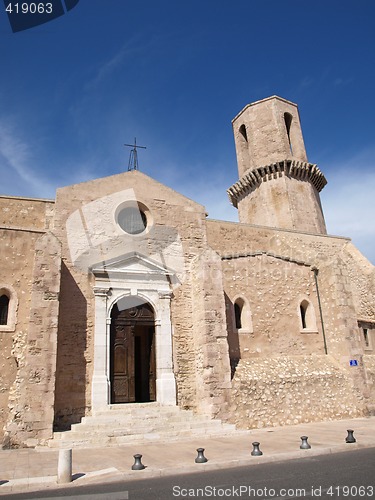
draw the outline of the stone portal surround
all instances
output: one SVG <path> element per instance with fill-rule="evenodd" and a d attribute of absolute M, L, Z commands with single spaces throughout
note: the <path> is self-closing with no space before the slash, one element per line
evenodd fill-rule
<path fill-rule="evenodd" d="M 110 403 L 110 338 L 111 310 L 116 302 L 123 298 L 137 296 L 143 301 L 150 303 L 154 310 L 155 316 L 156 377 L 156 401 L 163 405 L 176 405 L 176 386 L 172 360 L 172 327 L 170 319 L 170 307 L 171 293 L 166 283 L 150 283 L 149 288 L 145 282 L 139 287 L 126 285 L 115 287 L 108 283 L 107 287 L 101 284 L 94 287 L 95 301 L 95 329 L 94 352 L 94 370 L 92 382 L 92 409 L 94 413 L 107 408 Z"/>

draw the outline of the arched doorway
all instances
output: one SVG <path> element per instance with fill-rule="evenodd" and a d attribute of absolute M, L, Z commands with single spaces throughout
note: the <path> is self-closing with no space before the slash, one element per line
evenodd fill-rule
<path fill-rule="evenodd" d="M 156 393 L 155 344 L 155 327 L 154 312 L 150 304 L 133 305 L 129 302 L 121 301 L 120 308 L 117 302 L 113 307 L 111 314 L 110 345 L 110 369 L 111 391 L 111 404 L 137 402 L 150 402 L 156 400 Z"/>

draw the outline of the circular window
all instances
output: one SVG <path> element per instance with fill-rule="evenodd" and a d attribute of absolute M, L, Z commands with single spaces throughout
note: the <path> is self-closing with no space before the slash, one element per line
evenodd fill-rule
<path fill-rule="evenodd" d="M 145 213 L 138 207 L 133 206 L 129 206 L 120 210 L 117 216 L 117 220 L 119 225 L 126 233 L 134 235 L 142 233 L 146 229 L 147 225 L 147 218 Z"/>

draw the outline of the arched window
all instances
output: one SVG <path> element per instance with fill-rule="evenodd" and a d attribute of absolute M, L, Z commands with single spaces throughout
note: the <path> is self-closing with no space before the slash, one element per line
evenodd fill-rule
<path fill-rule="evenodd" d="M 0 325 L 7 325 L 8 323 L 9 303 L 9 297 L 4 294 L 0 296 Z"/>
<path fill-rule="evenodd" d="M 240 330 L 244 333 L 248 333 L 253 331 L 252 322 L 252 318 L 251 314 L 250 307 L 247 300 L 241 297 L 237 297 L 234 302 L 234 321 L 236 330 Z"/>
<path fill-rule="evenodd" d="M 236 133 L 236 145 L 238 157 L 239 165 L 239 172 L 241 176 L 251 165 L 250 145 L 249 140 L 250 138 L 248 134 L 248 130 L 245 124 L 242 124 L 238 129 Z"/>
<path fill-rule="evenodd" d="M 247 133 L 245 125 L 244 124 L 239 127 L 239 131 L 241 135 L 245 140 L 247 142 L 248 142 Z"/>
<path fill-rule="evenodd" d="M 17 313 L 18 303 L 17 294 L 15 290 L 11 285 L 7 284 L 0 284 L 0 332 L 10 331 L 14 331 L 16 326 L 17 318 Z"/>
<path fill-rule="evenodd" d="M 314 310 L 313 306 L 306 298 L 300 302 L 299 309 L 300 319 L 301 331 L 304 331 L 314 333 L 318 333 L 316 322 Z"/>
<path fill-rule="evenodd" d="M 239 301 L 234 304 L 235 320 L 235 325 L 237 329 L 241 329 L 242 327 L 242 321 L 241 317 L 242 313 L 243 303 L 240 305 Z"/>
<path fill-rule="evenodd" d="M 363 334 L 365 343 L 365 347 L 368 348 L 370 347 L 369 342 L 368 330 L 367 328 L 363 328 Z"/>
<path fill-rule="evenodd" d="M 291 114 L 286 112 L 285 114 L 284 112 L 284 120 L 286 128 L 289 144 L 291 154 L 293 154 L 293 150 L 292 145 L 290 131 L 291 133 L 291 126 L 293 118 Z"/>
<path fill-rule="evenodd" d="M 300 312 L 301 316 L 302 328 L 305 329 L 307 328 L 306 323 L 306 314 L 308 306 L 308 302 L 304 301 L 300 304 Z"/>

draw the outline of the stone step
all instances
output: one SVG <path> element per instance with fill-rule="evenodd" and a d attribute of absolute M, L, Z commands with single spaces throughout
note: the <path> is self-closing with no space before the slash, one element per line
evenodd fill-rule
<path fill-rule="evenodd" d="M 193 433 L 189 430 L 172 431 L 164 432 L 153 432 L 141 434 L 135 434 L 116 436 L 90 435 L 90 437 L 78 437 L 73 439 L 73 435 L 65 439 L 51 439 L 48 445 L 51 448 L 93 448 L 107 446 L 119 446 L 123 445 L 149 443 L 162 441 L 163 442 L 175 441 L 180 439 L 193 438 L 223 437 L 232 434 L 235 430 L 224 431 L 221 429 L 207 431 L 207 429 L 196 429 Z M 248 431 L 236 431 L 236 433 L 245 432 L 247 436 Z"/>
<path fill-rule="evenodd" d="M 219 427 L 201 426 L 199 427 L 191 428 L 187 427 L 183 428 L 168 428 L 168 432 L 161 428 L 152 429 L 148 428 L 132 430 L 130 429 L 122 429 L 108 430 L 106 433 L 102 432 L 96 432 L 91 430 L 83 431 L 85 430 L 80 430 L 74 433 L 67 432 L 55 433 L 54 439 L 61 441 L 78 440 L 95 440 L 101 438 L 115 438 L 122 437 L 127 438 L 135 436 L 156 435 L 162 435 L 167 437 L 172 434 L 177 435 L 186 434 L 193 437 L 196 434 L 212 434 L 219 435 L 233 432 L 234 428 L 230 427 Z"/>
<path fill-rule="evenodd" d="M 122 414 L 126 412 L 128 414 L 147 414 L 145 413 L 156 414 L 177 413 L 182 410 L 176 406 L 164 406 L 159 403 L 153 402 L 147 403 L 130 403 L 116 404 L 110 405 L 104 409 L 100 410 L 93 411 L 93 415 L 96 416 L 120 413 Z M 191 413 L 193 412 L 190 410 L 183 410 Z"/>
<path fill-rule="evenodd" d="M 110 422 L 122 421 L 126 422 L 137 421 L 141 419 L 145 420 L 146 419 L 151 421 L 156 420 L 177 420 L 182 419 L 181 413 L 170 413 L 162 414 L 153 414 L 149 413 L 136 415 L 131 413 L 130 414 L 126 413 L 127 414 L 115 413 L 117 414 L 110 413 L 107 415 L 94 415 L 86 416 L 82 418 L 81 423 L 88 423 L 92 421 L 103 422 L 107 421 Z M 190 420 L 195 419 L 196 415 L 195 417 L 192 413 L 182 416 L 186 420 Z M 208 417 L 202 417 L 202 419 L 207 418 Z"/>
<path fill-rule="evenodd" d="M 178 407 L 164 407 L 156 403 L 113 405 L 106 410 L 102 410 L 90 416 L 83 417 L 81 423 L 72 425 L 70 431 L 54 433 L 54 437 L 47 445 L 52 448 L 116 446 L 120 445 L 144 442 L 152 442 L 160 440 L 167 441 L 182 438 L 186 438 L 198 436 L 222 436 L 237 432 L 234 424 L 223 423 L 219 420 L 211 420 L 208 416 L 194 414 L 191 410 L 183 410 Z"/>
<path fill-rule="evenodd" d="M 213 425 L 221 424 L 219 420 L 207 420 L 207 417 L 198 415 L 189 415 L 173 414 L 169 416 L 149 415 L 135 418 L 128 415 L 108 415 L 106 418 L 104 415 L 99 417 L 95 416 L 82 417 L 81 423 L 72 425 L 72 429 L 78 426 L 83 426 L 87 427 L 94 426 L 120 426 L 118 425 L 130 426 L 143 425 L 146 420 L 151 425 L 159 425 L 163 422 L 168 422 L 168 424 L 183 424 L 191 422 L 197 423 L 211 422 L 215 422 Z"/>
<path fill-rule="evenodd" d="M 145 434 L 143 433 L 158 432 L 163 431 L 166 427 L 170 431 L 182 431 L 187 430 L 191 431 L 200 430 L 214 431 L 218 430 L 233 430 L 234 424 L 231 428 L 230 424 L 224 425 L 219 422 L 212 423 L 210 422 L 190 422 L 170 423 L 162 425 L 158 424 L 151 425 L 147 422 L 144 422 L 143 425 L 137 425 L 125 427 L 121 425 L 117 426 L 89 426 L 77 424 L 72 429 L 71 434 L 74 435 L 74 439 L 79 436 L 89 437 L 94 434 L 97 435 L 113 436 L 118 435 Z"/>

